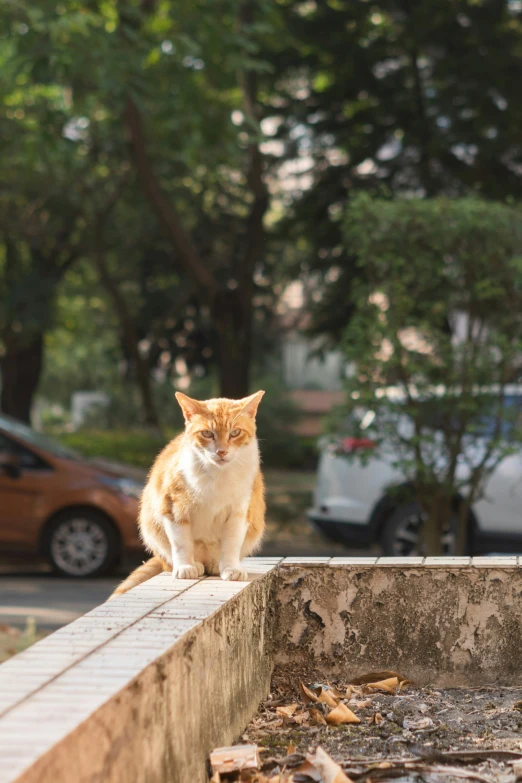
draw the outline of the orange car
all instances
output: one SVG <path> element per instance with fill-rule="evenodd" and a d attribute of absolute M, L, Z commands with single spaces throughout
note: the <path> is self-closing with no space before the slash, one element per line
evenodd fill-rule
<path fill-rule="evenodd" d="M 39 433 L 9 417 L 0 415 L 0 552 L 5 553 L 44 555 L 58 573 L 71 577 L 89 577 L 103 573 L 116 563 L 123 551 L 141 549 L 137 528 L 138 499 L 143 485 L 132 478 L 101 468 L 50 438 Z"/>

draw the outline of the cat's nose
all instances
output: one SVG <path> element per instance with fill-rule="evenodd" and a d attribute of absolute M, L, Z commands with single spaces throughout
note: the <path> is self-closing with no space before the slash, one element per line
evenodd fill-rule
<path fill-rule="evenodd" d="M 217 449 L 216 452 L 219 457 L 223 457 L 227 455 L 228 454 L 228 450 L 226 449 L 224 449 L 220 448 L 222 449 Z"/>

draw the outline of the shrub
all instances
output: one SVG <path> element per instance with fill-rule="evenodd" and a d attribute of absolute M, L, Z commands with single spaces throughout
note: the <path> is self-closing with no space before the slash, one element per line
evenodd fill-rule
<path fill-rule="evenodd" d="M 522 215 L 516 207 L 476 199 L 388 200 L 364 195 L 353 200 L 347 214 L 345 234 L 349 249 L 357 255 L 361 273 L 355 294 L 356 312 L 347 329 L 345 341 L 346 356 L 355 363 L 356 371 L 349 385 L 349 408 L 370 407 L 376 415 L 367 432 L 372 432 L 383 453 L 413 487 L 424 514 L 423 532 L 426 550 L 439 553 L 442 529 L 453 510 L 456 496 L 461 498 L 458 550 L 464 550 L 469 509 L 484 493 L 485 482 L 501 460 L 521 447 L 522 435 L 515 411 L 504 404 L 509 384 L 519 380 L 522 364 Z"/>

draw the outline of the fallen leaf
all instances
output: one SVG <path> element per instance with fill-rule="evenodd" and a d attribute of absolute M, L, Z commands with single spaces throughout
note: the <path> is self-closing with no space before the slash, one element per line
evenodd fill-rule
<path fill-rule="evenodd" d="M 337 725 L 351 723 L 360 723 L 360 719 L 341 701 L 326 717 L 326 722 L 332 725 Z"/>
<path fill-rule="evenodd" d="M 304 723 L 310 718 L 310 714 L 307 710 L 303 712 L 299 713 L 293 715 L 293 722 L 299 725 L 303 724 Z"/>
<path fill-rule="evenodd" d="M 384 721 L 383 717 L 381 713 L 377 712 L 373 714 L 369 720 L 369 723 L 372 724 L 378 725 Z"/>
<path fill-rule="evenodd" d="M 258 745 L 245 745 L 218 748 L 211 752 L 210 757 L 210 761 L 212 773 L 226 774 L 232 772 L 247 769 L 257 769 L 259 765 Z"/>
<path fill-rule="evenodd" d="M 310 761 L 306 760 L 300 765 L 292 770 L 292 780 L 296 774 L 303 776 L 305 776 L 309 779 L 318 783 L 322 782 L 322 776 L 317 767 L 313 765 Z"/>
<path fill-rule="evenodd" d="M 328 690 L 321 689 L 318 699 L 319 702 L 324 703 L 332 707 L 336 707 L 338 702 Z"/>
<path fill-rule="evenodd" d="M 350 680 L 350 685 L 360 685 L 374 683 L 396 677 L 399 682 L 401 682 L 407 679 L 396 672 L 390 671 L 383 671 L 381 672 L 372 672 Z"/>
<path fill-rule="evenodd" d="M 287 753 L 287 756 L 295 753 L 297 749 L 296 745 L 292 744 L 291 744 L 289 745 L 288 745 L 286 753 Z"/>
<path fill-rule="evenodd" d="M 280 716 L 290 718 L 295 713 L 298 708 L 298 704 L 294 703 L 287 706 L 276 707 L 276 714 Z"/>
<path fill-rule="evenodd" d="M 391 762 L 387 761 L 383 761 L 378 764 L 378 769 L 389 769 L 393 767 L 393 765 Z"/>
<path fill-rule="evenodd" d="M 309 703 L 315 703 L 319 702 L 327 704 L 329 706 L 334 707 L 337 705 L 337 701 L 331 693 L 329 689 L 325 689 L 320 685 L 316 687 L 308 688 L 299 680 L 299 687 L 306 707 Z"/>
<path fill-rule="evenodd" d="M 405 718 L 403 722 L 403 728 L 407 730 L 413 731 L 425 729 L 432 727 L 434 723 L 432 719 L 428 717 L 426 717 L 419 719 L 413 719 Z"/>
<path fill-rule="evenodd" d="M 300 690 L 305 706 L 309 704 L 318 702 L 318 695 L 311 690 L 306 687 L 300 680 L 299 685 Z"/>
<path fill-rule="evenodd" d="M 210 778 L 210 783 L 221 783 L 221 777 L 219 772 L 217 770 L 212 776 L 211 780 Z"/>
<path fill-rule="evenodd" d="M 372 683 L 368 683 L 366 687 L 371 690 L 379 690 L 394 694 L 399 686 L 399 679 L 396 677 L 383 680 Z"/>
<path fill-rule="evenodd" d="M 345 698 L 345 694 L 337 688 L 334 686 L 329 686 L 329 689 L 333 696 L 338 700 Z"/>
<path fill-rule="evenodd" d="M 318 709 L 310 708 L 309 713 L 311 722 L 315 724 L 323 725 L 327 725 L 325 718 L 321 712 Z"/>
<path fill-rule="evenodd" d="M 308 754 L 306 758 L 319 772 L 324 783 L 354 783 L 343 771 L 341 767 L 337 764 L 321 746 L 318 746 L 314 755 Z"/>
<path fill-rule="evenodd" d="M 361 709 L 367 708 L 368 707 L 372 705 L 372 701 L 371 699 L 367 699 L 365 700 L 356 702 L 356 706 Z"/>

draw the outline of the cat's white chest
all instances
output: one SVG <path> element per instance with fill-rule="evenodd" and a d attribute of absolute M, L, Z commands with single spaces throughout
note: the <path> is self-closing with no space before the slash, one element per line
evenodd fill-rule
<path fill-rule="evenodd" d="M 184 472 L 194 494 L 194 503 L 190 512 L 194 540 L 220 541 L 224 524 L 232 512 L 246 515 L 251 497 L 254 480 L 259 466 L 257 444 L 253 443 L 252 448 L 246 447 L 240 458 L 223 469 L 213 466 L 203 471 L 200 466 L 188 461 L 184 467 Z"/>

